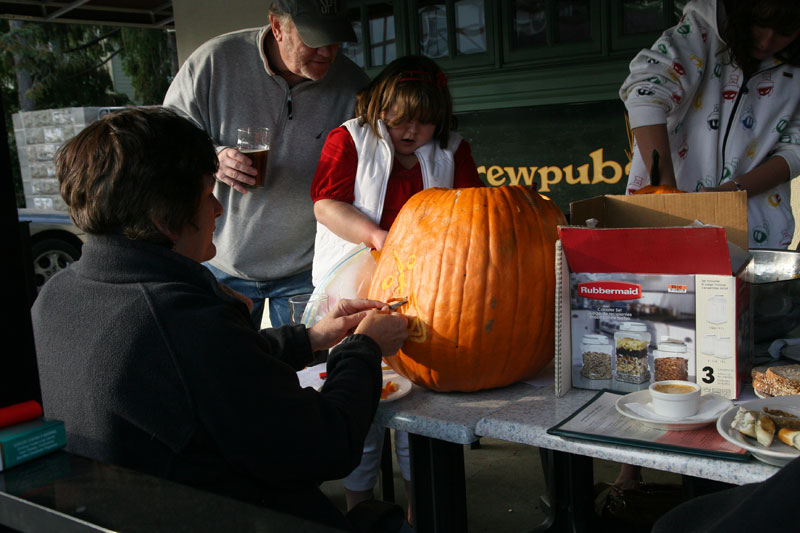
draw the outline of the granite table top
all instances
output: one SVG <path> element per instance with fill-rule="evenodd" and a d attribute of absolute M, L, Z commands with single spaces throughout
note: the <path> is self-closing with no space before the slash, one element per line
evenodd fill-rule
<path fill-rule="evenodd" d="M 574 389 L 558 399 L 554 392 L 552 365 L 533 380 L 513 384 L 503 388 L 466 393 L 455 392 L 439 393 L 414 385 L 406 396 L 390 402 L 381 402 L 375 420 L 386 427 L 457 444 L 470 444 L 483 436 L 602 459 L 638 465 L 649 468 L 740 485 L 764 480 L 779 470 L 754 458 L 745 462 L 703 457 L 615 444 L 568 438 L 547 434 L 547 430 L 568 417 L 592 398 L 598 391 Z"/>
<path fill-rule="evenodd" d="M 591 399 L 597 391 L 572 389 L 563 397 L 555 398 L 553 385 L 542 388 L 531 389 L 527 395 L 483 417 L 478 423 L 475 430 L 478 435 L 560 451 L 618 462 L 639 465 L 644 467 L 739 485 L 761 481 L 773 475 L 779 469 L 753 458 L 744 462 L 704 457 L 666 451 L 661 451 L 630 446 L 561 437 L 547 434 L 547 430 L 563 420 Z"/>

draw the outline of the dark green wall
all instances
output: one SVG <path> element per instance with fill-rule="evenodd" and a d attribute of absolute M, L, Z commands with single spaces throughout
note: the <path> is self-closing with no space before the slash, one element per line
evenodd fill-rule
<path fill-rule="evenodd" d="M 512 184 L 512 175 L 516 175 L 520 184 L 525 184 L 524 177 L 520 179 L 520 167 L 527 169 L 530 177 L 530 167 L 536 167 L 532 178 L 537 190 L 553 199 L 567 213 L 570 202 L 605 194 L 624 194 L 627 179 L 624 170 L 628 162 L 626 152 L 629 148 L 623 106 L 620 100 L 581 104 L 564 104 L 461 113 L 457 115 L 459 132 L 469 141 L 481 176 L 488 185 Z M 580 175 L 579 167 L 586 165 L 584 182 L 568 183 L 569 164 L 575 182 Z M 613 162 L 617 163 L 621 171 L 615 183 L 609 183 L 614 177 Z M 602 174 L 606 179 L 599 179 L 596 175 L 603 161 L 606 165 Z M 544 181 L 540 172 L 541 167 L 553 167 L 546 172 Z M 561 179 L 556 181 L 560 172 Z M 511 167 L 510 173 L 505 167 Z"/>

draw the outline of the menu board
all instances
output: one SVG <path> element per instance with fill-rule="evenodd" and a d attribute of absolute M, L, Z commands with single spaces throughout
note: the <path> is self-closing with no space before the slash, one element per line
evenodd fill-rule
<path fill-rule="evenodd" d="M 750 457 L 749 452 L 727 441 L 718 433 L 715 423 L 710 423 L 700 428 L 687 431 L 676 431 L 648 426 L 627 417 L 618 412 L 615 405 L 621 394 L 615 391 L 605 390 L 595 395 L 591 400 L 563 421 L 548 430 L 548 434 L 619 444 L 631 445 L 646 448 L 740 461 L 747 461 Z"/>

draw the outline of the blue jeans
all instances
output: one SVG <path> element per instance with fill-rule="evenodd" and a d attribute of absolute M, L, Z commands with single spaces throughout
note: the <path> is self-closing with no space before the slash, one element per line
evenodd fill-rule
<path fill-rule="evenodd" d="M 314 289 L 312 282 L 311 270 L 283 278 L 266 281 L 255 281 L 238 278 L 218 269 L 207 263 L 203 264 L 211 271 L 217 280 L 249 298 L 254 302 L 251 316 L 256 328 L 260 329 L 264 310 L 265 298 L 269 298 L 269 314 L 272 327 L 277 327 L 290 324 L 290 316 L 288 298 L 296 294 L 312 293 Z"/>

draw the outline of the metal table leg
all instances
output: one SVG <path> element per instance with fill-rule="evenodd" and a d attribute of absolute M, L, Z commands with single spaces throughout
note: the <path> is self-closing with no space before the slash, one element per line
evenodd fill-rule
<path fill-rule="evenodd" d="M 393 472 L 393 460 L 392 453 L 391 432 L 389 428 L 384 429 L 384 440 L 381 455 L 380 465 L 381 475 L 382 500 L 394 503 L 395 499 Z"/>
<path fill-rule="evenodd" d="M 414 487 L 415 531 L 422 533 L 434 532 L 449 533 L 467 532 L 466 490 L 463 445 L 451 443 L 409 433 L 409 442 L 411 465 L 411 477 Z"/>
<path fill-rule="evenodd" d="M 542 499 L 548 514 L 547 519 L 532 531 L 536 533 L 577 532 L 589 531 L 594 521 L 593 496 L 593 465 L 591 457 L 576 455 L 558 451 L 540 448 L 539 451 L 548 492 Z"/>

